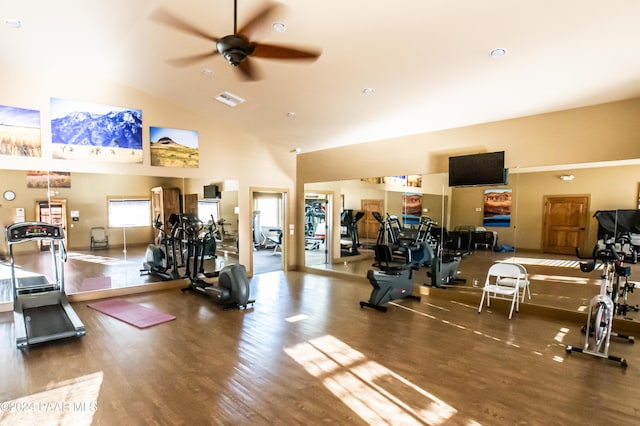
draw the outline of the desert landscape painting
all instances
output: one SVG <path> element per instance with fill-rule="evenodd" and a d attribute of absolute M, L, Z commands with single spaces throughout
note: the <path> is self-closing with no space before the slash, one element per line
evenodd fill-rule
<path fill-rule="evenodd" d="M 150 126 L 150 144 L 151 166 L 194 168 L 199 168 L 198 131 L 156 127 Z"/>
<path fill-rule="evenodd" d="M 27 182 L 27 188 L 71 188 L 71 172 L 47 171 L 37 171 L 31 170 L 26 172 Z"/>
<path fill-rule="evenodd" d="M 512 189 L 487 189 L 484 193 L 484 211 L 483 226 L 506 227 L 510 226 L 512 199 Z"/>

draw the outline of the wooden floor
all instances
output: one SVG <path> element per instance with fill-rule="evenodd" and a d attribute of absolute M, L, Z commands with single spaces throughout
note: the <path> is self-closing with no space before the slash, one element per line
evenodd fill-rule
<path fill-rule="evenodd" d="M 456 292 L 478 293 L 483 285 L 488 269 L 494 262 L 503 261 L 523 264 L 529 273 L 531 298 L 527 303 L 577 312 L 584 312 L 591 298 L 599 292 L 601 282 L 599 270 L 586 274 L 580 271 L 578 259 L 572 256 L 543 253 L 530 251 L 506 252 L 497 253 L 490 250 L 477 250 L 470 254 L 461 258 L 458 269 L 458 276 L 466 282 L 450 285 L 449 290 Z M 352 276 L 365 277 L 373 262 L 373 252 L 361 250 L 362 256 L 358 259 L 326 265 L 316 265 L 311 268 L 319 272 Z M 427 268 L 422 267 L 416 274 L 415 283 L 420 284 L 431 284 L 426 272 Z M 632 271 L 630 281 L 640 280 L 640 263 L 631 265 Z M 629 304 L 636 305 L 640 303 L 640 288 L 629 295 Z M 640 321 L 640 313 L 630 312 L 627 318 L 631 320 Z"/>
<path fill-rule="evenodd" d="M 251 280 L 252 297 L 257 301 L 254 308 L 243 311 L 223 311 L 204 296 L 172 290 L 125 296 L 127 300 L 177 316 L 176 320 L 147 329 L 138 329 L 88 308 L 85 301 L 73 305 L 86 327 L 86 337 L 35 346 L 23 352 L 15 348 L 12 313 L 0 313 L 0 424 L 181 425 L 364 425 L 368 424 L 527 425 L 639 424 L 640 414 L 637 396 L 640 379 L 640 347 L 613 341 L 610 352 L 630 360 L 627 370 L 610 361 L 565 352 L 565 344 L 581 344 L 580 324 L 521 312 L 508 321 L 506 307 L 500 304 L 478 315 L 477 306 L 425 295 L 420 302 L 405 299 L 389 306 L 387 314 L 360 308 L 358 301 L 368 299 L 371 287 L 364 278 L 340 278 L 300 272 L 274 272 L 254 276 Z M 416 285 L 416 293 L 428 288 Z"/>

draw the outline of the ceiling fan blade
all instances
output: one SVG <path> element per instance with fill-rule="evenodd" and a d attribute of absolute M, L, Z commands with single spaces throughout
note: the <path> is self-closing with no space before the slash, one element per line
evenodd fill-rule
<path fill-rule="evenodd" d="M 251 56 L 263 58 L 282 59 L 295 60 L 300 59 L 305 60 L 315 60 L 319 58 L 321 51 L 316 49 L 301 50 L 296 48 L 277 45 L 254 43 L 254 50 Z"/>
<path fill-rule="evenodd" d="M 253 60 L 252 62 L 249 58 L 244 59 L 237 67 L 241 74 L 244 80 L 251 81 L 261 80 L 261 74 L 256 67 Z"/>
<path fill-rule="evenodd" d="M 218 38 L 203 31 L 189 23 L 179 18 L 163 8 L 159 8 L 151 14 L 151 18 L 155 21 L 173 28 L 177 30 L 215 42 L 217 42 Z"/>
<path fill-rule="evenodd" d="M 185 57 L 167 60 L 168 63 L 177 67 L 185 67 L 202 61 L 215 56 L 220 53 L 216 50 L 204 53 Z"/>
<path fill-rule="evenodd" d="M 265 27 L 270 25 L 265 25 L 263 26 L 263 22 L 268 19 L 270 15 L 274 14 L 278 10 L 282 9 L 282 4 L 273 3 L 267 5 L 259 11 L 254 15 L 239 29 L 234 34 L 241 34 L 247 38 L 247 39 L 251 40 L 256 38 L 256 34 L 254 34 L 258 28 L 261 26 Z"/>

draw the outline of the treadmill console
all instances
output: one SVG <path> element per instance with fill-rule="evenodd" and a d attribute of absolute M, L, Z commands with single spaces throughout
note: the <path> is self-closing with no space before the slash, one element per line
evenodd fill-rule
<path fill-rule="evenodd" d="M 60 226 L 52 224 L 39 222 L 22 222 L 20 223 L 12 224 L 7 229 L 7 242 L 12 243 L 32 240 L 49 239 L 60 240 L 64 238 L 63 228 Z"/>

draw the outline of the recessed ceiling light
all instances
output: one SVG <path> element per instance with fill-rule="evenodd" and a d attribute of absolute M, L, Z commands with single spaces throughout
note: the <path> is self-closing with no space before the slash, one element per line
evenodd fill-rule
<path fill-rule="evenodd" d="M 287 112 L 286 115 L 288 117 L 295 117 L 297 114 L 294 112 Z"/>
<path fill-rule="evenodd" d="M 495 58 L 506 56 L 508 52 L 506 48 L 495 48 L 490 51 L 489 54 L 490 57 Z"/>
<path fill-rule="evenodd" d="M 291 153 L 296 153 L 296 154 L 301 152 L 301 149 L 300 148 L 296 148 L 289 151 Z"/>
<path fill-rule="evenodd" d="M 214 71 L 210 69 L 206 68 L 205 68 L 203 69 L 202 70 L 202 74 L 206 76 L 212 76 L 214 75 Z"/>
<path fill-rule="evenodd" d="M 279 32 L 285 32 L 286 30 L 286 24 L 282 22 L 274 22 L 272 25 L 274 31 Z"/>
<path fill-rule="evenodd" d="M 22 20 L 18 19 L 5 19 L 4 23 L 8 26 L 12 27 L 13 28 L 21 28 L 23 24 Z"/>
<path fill-rule="evenodd" d="M 367 87 L 369 88 L 365 88 L 361 91 L 365 94 L 370 95 L 368 94 L 373 94 L 375 93 L 375 89 L 373 88 Z"/>

